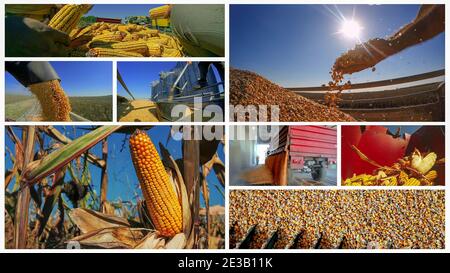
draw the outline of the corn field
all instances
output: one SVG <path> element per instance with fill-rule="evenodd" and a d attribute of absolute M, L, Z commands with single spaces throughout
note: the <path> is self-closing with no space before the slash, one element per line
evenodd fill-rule
<path fill-rule="evenodd" d="M 224 207 L 225 172 L 223 149 L 223 137 L 213 140 L 184 138 L 178 141 L 171 137 L 177 129 L 166 126 L 6 126 L 5 153 L 6 168 L 5 179 L 5 247 L 10 249 L 39 248 L 59 249 L 66 248 L 120 248 L 124 249 L 145 248 L 224 248 L 225 227 Z M 203 126 L 185 126 L 176 133 L 196 135 Z M 168 133 L 165 143 L 155 141 L 163 131 Z M 131 171 L 116 171 L 124 165 Z M 130 154 L 123 157 L 122 152 Z"/>

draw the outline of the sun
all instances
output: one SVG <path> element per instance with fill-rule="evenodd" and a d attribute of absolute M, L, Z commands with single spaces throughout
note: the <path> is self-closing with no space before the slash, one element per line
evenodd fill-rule
<path fill-rule="evenodd" d="M 359 39 L 361 32 L 362 28 L 363 29 L 360 24 L 356 21 L 352 19 L 350 20 L 345 19 L 342 23 L 341 29 L 340 29 L 339 33 L 341 33 L 346 37 L 352 39 Z"/>

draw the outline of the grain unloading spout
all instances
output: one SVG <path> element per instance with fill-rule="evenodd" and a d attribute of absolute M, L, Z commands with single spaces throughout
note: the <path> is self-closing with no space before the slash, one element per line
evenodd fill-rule
<path fill-rule="evenodd" d="M 175 89 L 176 89 L 179 82 L 190 64 L 190 62 L 186 62 L 185 66 L 184 67 L 171 87 L 169 91 L 168 101 L 171 102 L 173 100 Z"/>
<path fill-rule="evenodd" d="M 117 78 L 119 82 L 125 90 L 132 98 L 134 101 L 135 99 L 135 98 L 132 94 L 130 90 L 128 88 L 123 80 L 123 78 L 122 78 L 120 73 L 118 69 L 117 71 Z"/>

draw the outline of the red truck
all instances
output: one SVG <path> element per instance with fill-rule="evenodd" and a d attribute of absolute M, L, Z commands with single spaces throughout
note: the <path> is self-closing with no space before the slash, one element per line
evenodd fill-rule
<path fill-rule="evenodd" d="M 337 155 L 337 133 L 335 128 L 324 126 L 282 126 L 277 137 L 272 138 L 268 151 L 268 156 L 265 162 L 271 162 L 270 157 L 284 158 L 276 161 L 285 161 L 285 164 L 269 164 L 269 168 L 274 174 L 273 165 L 277 168 L 284 168 L 287 170 L 281 170 L 282 174 L 280 179 L 274 176 L 275 184 L 283 185 L 287 185 L 287 174 L 288 170 L 295 171 L 309 172 L 314 180 L 323 180 L 326 176 L 326 171 L 329 165 L 336 163 Z"/>

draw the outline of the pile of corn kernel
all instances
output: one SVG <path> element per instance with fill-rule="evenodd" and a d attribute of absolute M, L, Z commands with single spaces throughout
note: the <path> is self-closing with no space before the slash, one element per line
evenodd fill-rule
<path fill-rule="evenodd" d="M 234 238 L 230 238 L 230 243 L 241 240 L 251 226 L 257 224 L 256 232 L 250 248 L 260 248 L 267 239 L 271 231 L 279 230 L 279 238 L 276 244 L 275 248 L 284 248 L 300 231 L 305 232 L 299 243 L 299 248 L 310 248 L 314 246 L 320 234 L 322 235 L 321 248 L 336 248 L 345 236 L 345 243 L 344 248 L 363 249 L 374 245 L 378 248 L 445 248 L 445 196 L 443 190 L 292 190 L 235 190 L 230 192 L 230 210 L 229 214 L 230 224 L 234 226 Z"/>

